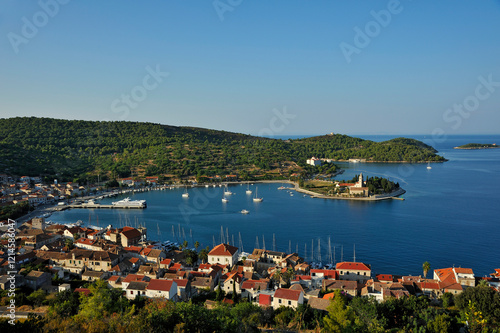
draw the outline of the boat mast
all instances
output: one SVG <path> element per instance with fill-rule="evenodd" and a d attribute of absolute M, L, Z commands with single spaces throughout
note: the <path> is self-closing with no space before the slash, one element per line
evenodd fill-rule
<path fill-rule="evenodd" d="M 322 260 L 321 255 L 321 251 L 320 238 L 318 238 L 318 259 L 320 264 Z"/>
<path fill-rule="evenodd" d="M 241 237 L 241 233 L 239 231 L 238 235 L 239 233 L 239 248 L 241 249 L 241 253 L 242 253 L 244 252 L 243 247 L 243 245 Z"/>

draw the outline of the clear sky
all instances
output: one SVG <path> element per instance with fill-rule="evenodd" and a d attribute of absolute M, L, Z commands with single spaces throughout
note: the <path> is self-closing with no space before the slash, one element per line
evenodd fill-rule
<path fill-rule="evenodd" d="M 238 0 L 194 1 L 168 0 L 154 1 L 50 0 L 32 1 L 2 0 L 0 7 L 0 117 L 35 116 L 71 119 L 148 121 L 172 125 L 203 127 L 252 134 L 272 135 L 337 133 L 354 134 L 498 134 L 500 121 L 500 0 L 434 0 L 334 1 L 278 0 L 270 1 Z"/>

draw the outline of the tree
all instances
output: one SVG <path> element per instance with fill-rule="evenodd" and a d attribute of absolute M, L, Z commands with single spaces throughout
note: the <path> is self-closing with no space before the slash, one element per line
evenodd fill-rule
<path fill-rule="evenodd" d="M 427 325 L 427 329 L 431 332 L 440 333 L 446 333 L 450 331 L 451 327 L 451 318 L 449 315 L 445 314 L 438 314 L 434 319 L 434 320 L 429 321 Z"/>
<path fill-rule="evenodd" d="M 200 245 L 199 241 L 195 241 L 194 246 L 197 252 L 199 245 L 200 247 Z"/>
<path fill-rule="evenodd" d="M 483 279 L 482 278 L 478 284 L 478 286 L 485 287 L 489 287 L 489 284 L 487 280 Z"/>
<path fill-rule="evenodd" d="M 431 267 L 429 262 L 427 261 L 426 260 L 423 264 L 422 268 L 423 270 L 423 274 L 426 279 L 426 277 L 427 273 L 429 272 Z"/>
<path fill-rule="evenodd" d="M 328 314 L 324 319 L 324 327 L 327 332 L 355 332 L 361 328 L 360 322 L 352 308 L 346 305 L 346 301 L 345 297 L 341 294 L 340 290 L 336 290 L 334 294 L 334 298 L 331 302 L 327 309 Z"/>
<path fill-rule="evenodd" d="M 199 252 L 199 259 L 204 263 L 208 261 L 208 257 L 209 249 L 207 245 L 207 248 L 203 249 Z"/>
<path fill-rule="evenodd" d="M 218 302 L 222 301 L 225 295 L 225 292 L 222 290 L 221 285 L 219 282 L 216 292 L 216 301 L 218 301 Z"/>
<path fill-rule="evenodd" d="M 45 301 L 46 297 L 46 292 L 42 289 L 38 289 L 30 294 L 27 298 L 35 307 L 38 307 L 42 305 L 43 301 Z"/>
<path fill-rule="evenodd" d="M 451 306 L 453 306 L 454 302 L 454 296 L 453 294 L 449 292 L 445 292 L 441 297 L 442 302 L 442 306 L 445 308 L 447 308 Z"/>

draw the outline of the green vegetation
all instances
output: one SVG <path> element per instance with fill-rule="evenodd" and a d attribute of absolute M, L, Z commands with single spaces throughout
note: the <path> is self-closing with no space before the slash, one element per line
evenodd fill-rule
<path fill-rule="evenodd" d="M 288 140 L 272 139 L 221 131 L 189 127 L 177 127 L 151 123 L 125 122 L 104 122 L 50 119 L 51 118 L 20 117 L 0 120 L 0 171 L 14 175 L 43 176 L 48 180 L 55 178 L 83 183 L 97 181 L 98 175 L 104 181 L 120 177 L 161 175 L 166 179 L 181 179 L 194 176 L 201 181 L 210 176 L 236 174 L 243 180 L 278 178 L 288 178 L 291 173 L 304 171 L 306 160 L 312 156 L 342 160 L 357 158 L 383 162 L 394 161 L 420 162 L 427 161 L 445 161 L 433 148 L 417 140 L 400 138 L 378 143 L 344 135 L 328 135 L 302 139 Z M 335 172 L 335 167 L 330 165 L 317 172 Z"/>
<path fill-rule="evenodd" d="M 25 298 L 24 304 L 33 306 L 50 305 L 45 317 L 31 317 L 17 322 L 15 328 L 22 328 L 22 332 L 205 332 L 257 332 L 264 329 L 295 332 L 305 330 L 331 332 L 458 332 L 468 324 L 467 332 L 499 332 L 500 314 L 500 294 L 487 287 L 468 288 L 461 294 L 455 297 L 449 293 L 442 296 L 440 302 L 432 302 L 425 296 L 418 297 L 412 296 L 399 299 L 392 298 L 380 303 L 371 298 L 358 297 L 350 299 L 337 290 L 326 312 L 313 309 L 307 304 L 300 305 L 297 309 L 282 307 L 275 310 L 271 308 L 262 308 L 249 302 L 245 299 L 234 298 L 237 302 L 233 305 L 227 305 L 220 301 L 224 299 L 224 292 L 220 290 L 209 293 L 211 300 L 219 300 L 213 309 L 206 308 L 203 302 L 172 302 L 161 299 L 147 299 L 140 296 L 131 301 L 123 297 L 121 290 L 109 289 L 104 281 L 98 281 L 89 286 L 91 294 L 87 296 L 69 291 L 59 292 L 53 298 L 42 291 L 33 292 Z M 9 318 L 1 318 L 0 323 L 0 331 L 10 332 L 13 328 L 8 322 Z M 2 292 L 3 304 L 9 300 Z"/>
<path fill-rule="evenodd" d="M 499 146 L 495 144 L 485 144 L 473 143 L 469 143 L 464 145 L 462 145 L 454 148 L 457 149 L 478 149 L 495 148 L 499 148 Z"/>
<path fill-rule="evenodd" d="M 9 205 L 0 207 L 0 221 L 3 221 L 9 219 L 16 219 L 28 213 L 35 209 L 26 201 L 12 205 Z"/>
<path fill-rule="evenodd" d="M 395 183 L 385 178 L 379 177 L 369 177 L 366 181 L 366 185 L 369 189 L 370 192 L 374 194 L 379 194 L 390 193 L 396 190 L 400 187 L 399 183 Z"/>

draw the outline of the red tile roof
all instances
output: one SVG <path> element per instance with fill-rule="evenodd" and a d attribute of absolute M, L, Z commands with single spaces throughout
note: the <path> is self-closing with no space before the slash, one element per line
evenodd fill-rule
<path fill-rule="evenodd" d="M 182 268 L 182 267 L 181 263 L 174 263 L 174 264 L 170 266 L 170 270 L 175 271 L 181 270 Z"/>
<path fill-rule="evenodd" d="M 379 274 L 375 276 L 378 281 L 389 282 L 393 282 L 394 280 L 393 276 L 389 274 Z"/>
<path fill-rule="evenodd" d="M 130 227 L 125 227 L 121 233 L 124 237 L 129 238 L 127 239 L 139 238 L 141 237 L 141 233 L 137 230 L 138 229 L 132 228 L 125 230 L 125 228 L 129 228 Z"/>
<path fill-rule="evenodd" d="M 423 289 L 430 289 L 437 290 L 441 289 L 439 283 L 435 282 L 421 282 L 420 284 L 420 288 Z"/>
<path fill-rule="evenodd" d="M 311 269 L 310 272 L 310 274 L 315 273 L 316 275 L 319 274 L 323 274 L 325 278 L 326 277 L 330 278 L 337 279 L 339 274 L 338 273 L 336 270 L 320 269 Z"/>
<path fill-rule="evenodd" d="M 204 269 L 204 270 L 212 268 L 211 267 L 211 265 L 207 263 L 205 264 L 201 264 L 197 267 L 200 269 Z"/>
<path fill-rule="evenodd" d="M 89 245 L 93 245 L 96 241 L 91 239 L 85 238 L 81 238 L 76 241 L 77 244 Z"/>
<path fill-rule="evenodd" d="M 323 296 L 323 299 L 333 299 L 335 295 L 335 293 L 333 292 L 329 293 L 328 293 Z"/>
<path fill-rule="evenodd" d="M 172 280 L 168 280 L 152 279 L 149 283 L 147 289 L 150 290 L 170 291 L 173 282 Z"/>
<path fill-rule="evenodd" d="M 279 298 L 297 301 L 299 299 L 301 292 L 301 291 L 294 290 L 288 289 L 280 288 L 275 292 L 274 296 L 275 298 Z"/>
<path fill-rule="evenodd" d="M 147 277 L 143 275 L 133 274 L 128 274 L 123 281 L 124 283 L 136 281 L 136 282 L 143 281 L 147 281 L 148 278 Z"/>
<path fill-rule="evenodd" d="M 473 274 L 473 270 L 469 268 L 465 268 L 457 267 L 459 268 L 454 268 L 454 271 L 458 274 Z"/>
<path fill-rule="evenodd" d="M 270 306 L 271 304 L 271 299 L 272 299 L 271 295 L 264 294 L 260 294 L 259 297 L 259 305 L 264 306 Z"/>
<path fill-rule="evenodd" d="M 352 270 L 367 271 L 371 271 L 370 265 L 365 264 L 360 262 L 341 262 L 336 264 L 336 270 L 341 270 L 339 269 L 346 270 Z"/>
<path fill-rule="evenodd" d="M 89 289 L 87 288 L 75 288 L 74 292 L 77 292 L 85 294 L 87 296 L 91 293 Z"/>
<path fill-rule="evenodd" d="M 188 279 L 176 279 L 175 281 L 178 287 L 186 287 L 188 282 L 189 282 Z"/>
<path fill-rule="evenodd" d="M 233 256 L 238 250 L 238 248 L 230 245 L 228 244 L 224 244 L 224 243 L 218 245 L 212 249 L 209 253 L 209 255 L 216 256 Z"/>
<path fill-rule="evenodd" d="M 172 260 L 173 259 L 165 259 L 161 261 L 160 264 L 166 265 L 170 265 Z"/>
<path fill-rule="evenodd" d="M 142 247 L 134 246 L 128 246 L 130 247 L 125 247 L 124 250 L 130 252 L 140 253 L 142 249 Z"/>

